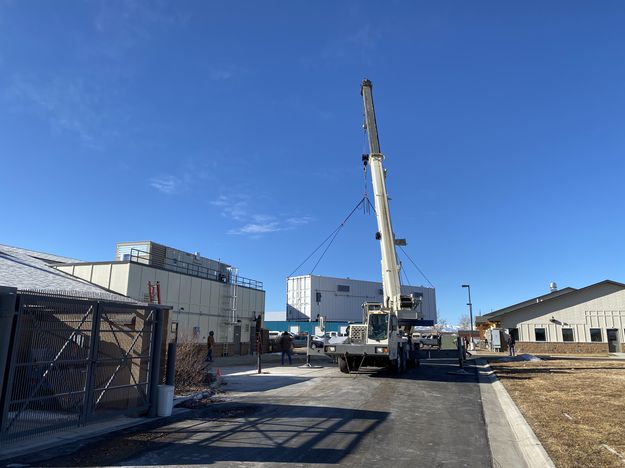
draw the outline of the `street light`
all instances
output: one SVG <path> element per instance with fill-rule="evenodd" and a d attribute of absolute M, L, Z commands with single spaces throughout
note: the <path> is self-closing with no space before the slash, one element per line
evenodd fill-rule
<path fill-rule="evenodd" d="M 470 285 L 468 284 L 464 284 L 463 283 L 462 288 L 467 288 L 468 290 L 468 294 L 469 302 L 466 304 L 469 306 L 470 316 L 470 328 L 472 332 L 473 330 L 473 321 L 472 306 L 470 289 Z"/>

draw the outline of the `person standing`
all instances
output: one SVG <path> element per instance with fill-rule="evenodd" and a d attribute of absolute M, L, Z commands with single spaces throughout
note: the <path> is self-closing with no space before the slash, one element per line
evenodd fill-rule
<path fill-rule="evenodd" d="M 208 362 L 213 362 L 212 351 L 213 353 L 213 348 L 215 344 L 214 333 L 213 331 L 210 331 L 207 340 L 207 355 L 205 360 Z"/>
<path fill-rule="evenodd" d="M 281 362 L 284 366 L 284 362 L 285 354 L 288 358 L 289 364 L 290 366 L 292 363 L 292 353 L 293 341 L 291 335 L 286 331 L 284 331 L 281 336 L 279 341 L 281 352 Z"/>
<path fill-rule="evenodd" d="M 515 341 L 514 337 L 510 334 L 509 333 L 507 342 L 509 350 L 509 355 L 513 357 L 516 356 L 515 347 Z"/>

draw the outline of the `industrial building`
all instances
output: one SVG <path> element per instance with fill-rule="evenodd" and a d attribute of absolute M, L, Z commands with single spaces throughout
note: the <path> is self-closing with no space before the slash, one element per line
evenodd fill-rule
<path fill-rule="evenodd" d="M 516 338 L 516 353 L 552 354 L 557 353 L 594 353 L 625 352 L 625 284 L 609 280 L 605 280 L 579 289 L 569 287 L 560 290 L 552 283 L 550 292 L 476 318 L 477 325 L 481 332 L 492 329 L 499 329 Z"/>
<path fill-rule="evenodd" d="M 253 348 L 253 321 L 264 314 L 265 294 L 262 282 L 240 276 L 237 269 L 228 264 L 203 257 L 198 253 L 189 253 L 150 241 L 117 243 L 115 261 L 97 262 L 66 262 L 55 266 L 58 270 L 120 294 L 142 301 L 156 302 L 160 289 L 160 302 L 173 307 L 170 332 L 178 335 L 178 341 L 205 343 L 209 332 L 214 330 L 216 343 L 215 355 L 248 354 Z"/>
<path fill-rule="evenodd" d="M 324 316 L 327 321 L 334 321 L 361 322 L 363 318 L 362 303 L 367 302 L 382 302 L 383 296 L 382 286 L 381 282 L 376 282 L 324 276 L 306 275 L 287 278 L 287 303 L 286 320 L 297 321 L 317 320 L 317 316 Z M 402 286 L 402 294 L 418 293 L 422 295 L 421 310 L 423 314 L 423 319 L 437 321 L 437 314 L 435 294 L 435 289 L 421 286 Z"/>

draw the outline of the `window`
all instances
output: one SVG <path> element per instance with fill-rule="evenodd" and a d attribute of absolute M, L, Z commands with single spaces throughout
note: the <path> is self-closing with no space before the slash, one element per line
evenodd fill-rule
<path fill-rule="evenodd" d="M 371 314 L 369 317 L 369 321 L 368 338 L 370 339 L 379 341 L 387 339 L 388 333 L 388 322 L 389 318 L 388 314 L 384 313 L 380 313 L 378 314 Z"/>
<path fill-rule="evenodd" d="M 563 328 L 562 331 L 563 341 L 566 342 L 572 342 L 574 341 L 574 337 L 573 330 L 572 328 Z"/>
<path fill-rule="evenodd" d="M 519 335 L 518 328 L 510 328 L 509 331 L 510 336 L 516 341 L 519 341 Z"/>
<path fill-rule="evenodd" d="M 602 342 L 602 338 L 601 329 L 599 328 L 591 328 L 590 331 L 590 336 L 591 342 Z"/>
<path fill-rule="evenodd" d="M 378 289 L 378 293 L 379 295 L 383 295 L 384 293 L 383 289 Z"/>
<path fill-rule="evenodd" d="M 349 292 L 350 290 L 350 286 L 348 285 L 337 285 L 337 291 L 340 292 Z"/>
<path fill-rule="evenodd" d="M 535 331 L 535 341 L 546 341 L 546 335 L 545 328 L 536 328 Z"/>

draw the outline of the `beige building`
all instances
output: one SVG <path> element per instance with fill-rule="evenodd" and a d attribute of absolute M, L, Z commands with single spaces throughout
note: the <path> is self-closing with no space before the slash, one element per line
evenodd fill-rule
<path fill-rule="evenodd" d="M 554 291 L 493 312 L 477 318 L 478 328 L 483 331 L 492 328 L 502 329 L 516 339 L 516 353 L 592 353 L 625 352 L 625 284 L 609 280 L 605 280 L 579 289 L 569 288 Z"/>
<path fill-rule="evenodd" d="M 254 319 L 259 315 L 264 315 L 265 295 L 262 282 L 240 276 L 237 269 L 227 264 L 203 257 L 198 253 L 192 254 L 149 241 L 117 244 L 116 260 L 107 262 L 80 262 L 57 265 L 57 269 L 115 292 L 142 301 L 157 301 L 156 284 L 160 287 L 160 303 L 172 306 L 170 332 L 177 331 L 179 341 L 205 343 L 210 330 L 214 331 L 217 344 L 214 355 L 245 354 L 251 352 L 250 344 L 254 337 Z M 152 298 L 148 285 L 154 286 Z"/>

